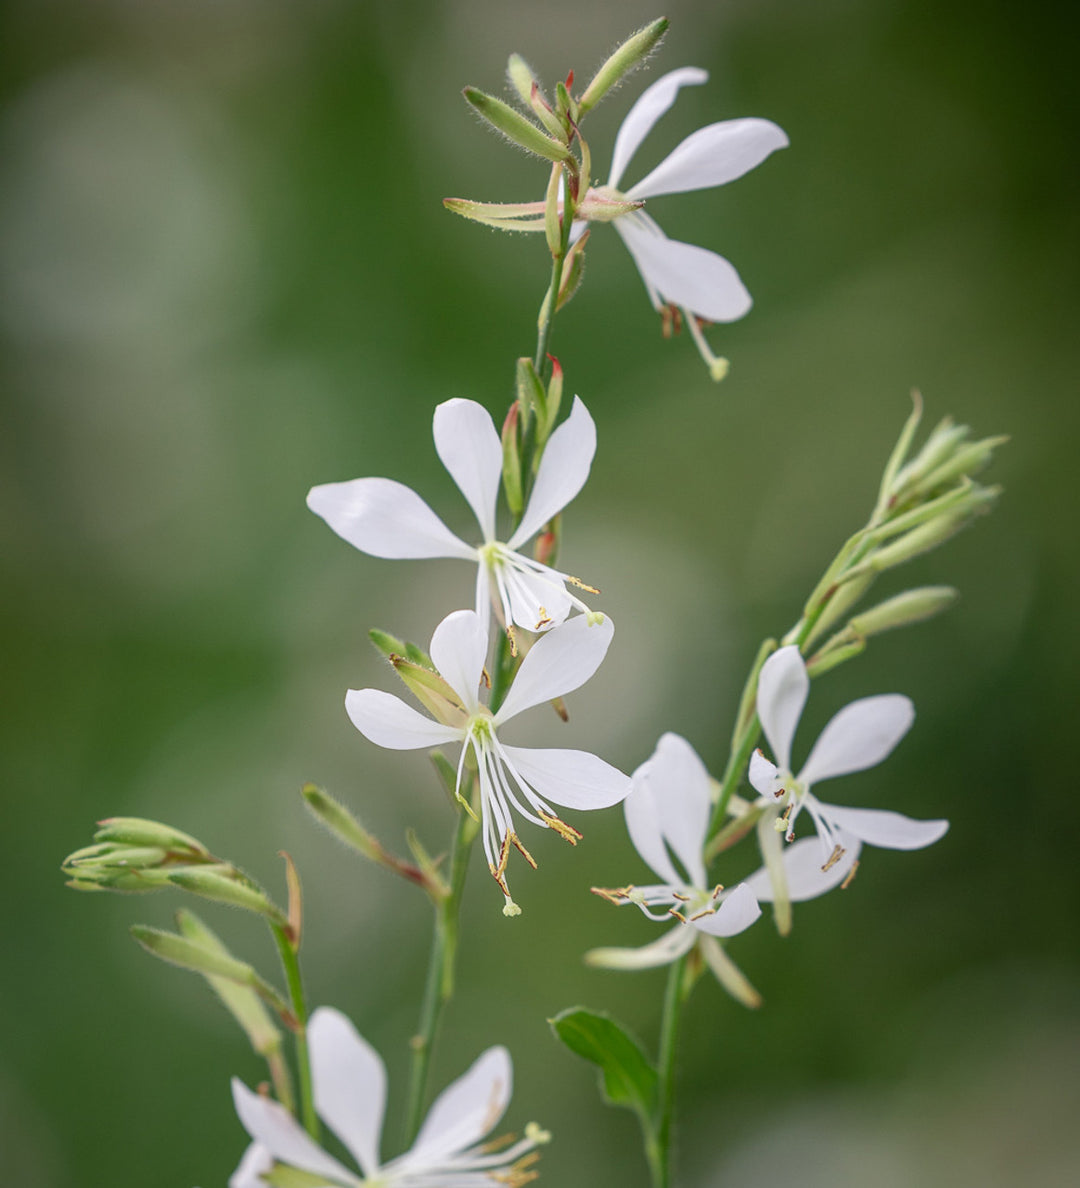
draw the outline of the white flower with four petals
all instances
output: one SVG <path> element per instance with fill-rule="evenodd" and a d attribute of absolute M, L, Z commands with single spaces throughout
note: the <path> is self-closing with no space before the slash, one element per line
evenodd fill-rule
<path fill-rule="evenodd" d="M 665 195 L 718 186 L 737 179 L 764 161 L 772 152 L 789 144 L 786 134 L 774 122 L 758 118 L 735 119 L 711 124 L 689 135 L 643 179 L 625 191 L 618 190 L 625 171 L 638 148 L 659 119 L 671 108 L 681 87 L 699 84 L 708 81 L 707 71 L 686 66 L 664 75 L 642 93 L 623 121 L 616 138 L 608 181 L 595 192 L 614 201 L 641 201 Z M 614 218 L 613 224 L 636 263 L 655 309 L 671 304 L 710 322 L 730 322 L 745 316 L 753 303 L 736 270 L 726 259 L 707 249 L 668 238 L 652 217 L 639 208 Z"/>
<path fill-rule="evenodd" d="M 677 925 L 657 941 L 636 949 L 608 948 L 592 950 L 585 957 L 590 964 L 627 970 L 651 968 L 673 962 L 696 946 L 721 983 L 745 1001 L 744 980 L 716 938 L 727 938 L 745 930 L 762 914 L 751 889 L 743 883 L 730 890 L 707 885 L 704 851 L 712 809 L 711 782 L 707 769 L 687 740 L 669 732 L 661 738 L 653 755 L 632 774 L 632 790 L 623 805 L 629 834 L 638 853 L 662 882 L 656 885 L 593 890 L 616 904 L 635 903 L 650 919 L 667 922 L 674 918 Z"/>
<path fill-rule="evenodd" d="M 523 1184 L 533 1177 L 527 1168 L 536 1160 L 535 1147 L 548 1137 L 535 1126 L 526 1127 L 526 1137 L 497 1151 L 482 1142 L 504 1114 L 512 1094 L 512 1063 L 504 1047 L 491 1047 L 435 1100 L 410 1150 L 385 1164 L 381 1162 L 380 1143 L 387 1092 L 384 1061 L 339 1011 L 321 1007 L 312 1014 L 308 1028 L 315 1106 L 323 1121 L 354 1158 L 362 1174 L 355 1173 L 317 1144 L 283 1105 L 251 1091 L 238 1079 L 232 1079 L 233 1098 L 241 1122 L 253 1141 L 230 1181 L 230 1188 L 265 1188 L 262 1176 L 276 1162 L 315 1176 L 313 1183 L 331 1188 L 480 1188 L 486 1186 Z"/>
<path fill-rule="evenodd" d="M 886 759 L 913 724 L 915 713 L 911 699 L 896 693 L 857 699 L 838 712 L 825 727 L 797 776 L 791 771 L 791 747 L 811 682 L 798 647 L 779 648 L 763 665 L 758 680 L 757 713 L 777 763 L 769 762 L 759 749 L 752 757 L 748 776 L 767 810 L 758 822 L 758 835 L 765 867 L 748 881 L 759 900 L 774 900 L 778 926 L 783 933 L 790 929 L 790 902 L 813 898 L 844 882 L 855 868 L 862 843 L 899 850 L 919 849 L 940 839 L 949 828 L 946 820 L 915 820 L 891 811 L 842 807 L 820 801 L 810 789 L 822 780 L 869 769 Z M 818 837 L 795 842 L 785 853 L 780 837 L 794 843 L 796 821 L 804 809 L 812 820 Z"/>
<path fill-rule="evenodd" d="M 615 631 L 610 617 L 595 623 L 593 614 L 576 617 L 538 638 L 524 658 L 503 703 L 494 714 L 478 699 L 488 647 L 488 632 L 476 612 L 457 610 L 441 622 L 433 634 L 429 653 L 435 667 L 460 700 L 461 710 L 451 707 L 452 722 L 433 721 L 390 693 L 372 689 L 348 691 L 345 707 L 354 725 L 374 744 L 393 749 L 418 749 L 458 742 L 462 744 L 458 767 L 458 794 L 468 753 L 475 757 L 480 786 L 482 837 L 488 863 L 506 898 L 504 913 L 512 916 L 520 911 L 509 896 L 505 874 L 510 845 L 515 846 L 532 866 L 536 865 L 516 835 L 511 808 L 540 827 L 552 828 L 575 845 L 580 835 L 554 813 L 551 803 L 579 810 L 601 809 L 622 801 L 630 790 L 630 778 L 594 755 L 577 750 L 524 748 L 502 744 L 497 731 L 524 710 L 560 697 L 580 687 L 598 670 Z"/>
<path fill-rule="evenodd" d="M 470 545 L 456 536 L 414 490 L 394 480 L 373 477 L 316 486 L 310 490 L 306 503 L 342 538 L 369 555 L 394 559 L 456 558 L 477 563 L 476 608 L 486 631 L 493 599 L 505 626 L 539 632 L 564 621 L 574 607 L 587 612 L 589 608 L 566 588 L 566 583 L 583 586 L 578 580 L 526 556 L 519 550 L 578 494 L 588 477 L 596 446 L 595 424 L 582 402 L 576 396 L 569 417 L 550 434 L 521 522 L 505 543 L 496 534 L 497 500 L 502 477 L 503 449 L 490 414 L 475 401 L 455 398 L 436 406 L 433 423 L 434 444 L 441 460 L 477 517 L 483 540 L 479 546 Z"/>

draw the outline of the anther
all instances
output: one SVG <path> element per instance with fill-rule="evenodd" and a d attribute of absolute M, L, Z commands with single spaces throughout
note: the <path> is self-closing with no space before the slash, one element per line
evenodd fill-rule
<path fill-rule="evenodd" d="M 533 869 L 537 869 L 537 864 L 531 855 L 514 832 L 510 832 L 508 836 L 516 848 L 531 866 Z"/>
<path fill-rule="evenodd" d="M 707 907 L 689 918 L 691 922 L 695 921 L 710 915 L 715 914 L 715 908 Z"/>
<path fill-rule="evenodd" d="M 598 595 L 602 592 L 599 589 L 587 584 L 578 578 L 571 575 L 564 575 L 565 579 L 575 586 L 589 593 Z"/>
<path fill-rule="evenodd" d="M 841 884 L 841 890 L 846 890 L 851 884 L 854 879 L 860 864 L 856 858 L 851 869 Z"/>
<path fill-rule="evenodd" d="M 557 832 L 561 837 L 572 845 L 576 846 L 577 842 L 583 838 L 581 833 L 556 816 L 551 815 L 538 808 L 538 813 L 545 825 Z"/>
<path fill-rule="evenodd" d="M 683 914 L 673 907 L 668 909 L 668 914 L 672 916 L 684 924 L 688 922 L 686 918 Z"/>
<path fill-rule="evenodd" d="M 832 868 L 840 859 L 846 851 L 843 847 L 838 844 L 836 844 L 830 856 L 826 862 L 821 868 L 822 872 L 826 872 Z"/>
<path fill-rule="evenodd" d="M 711 898 L 715 901 L 720 895 L 724 888 L 722 884 L 717 884 L 712 894 Z"/>
<path fill-rule="evenodd" d="M 691 897 L 687 895 L 673 890 L 671 895 L 682 902 L 689 902 Z"/>
<path fill-rule="evenodd" d="M 482 669 L 481 678 L 481 682 L 484 688 L 490 690 L 491 686 L 491 678 L 486 666 Z"/>

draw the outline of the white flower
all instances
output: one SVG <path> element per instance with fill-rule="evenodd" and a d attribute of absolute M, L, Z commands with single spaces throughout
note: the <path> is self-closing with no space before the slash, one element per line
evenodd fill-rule
<path fill-rule="evenodd" d="M 681 86 L 702 84 L 709 78 L 706 71 L 690 66 L 667 73 L 646 89 L 630 110 L 617 133 L 607 186 L 599 188 L 599 195 L 618 201 L 636 201 L 721 185 L 740 177 L 789 143 L 785 132 L 771 121 L 755 118 L 736 119 L 708 125 L 687 136 L 649 175 L 625 191 L 618 190 L 624 173 L 638 147 L 662 115 L 670 109 Z M 690 314 L 714 322 L 731 322 L 745 315 L 753 302 L 734 268 L 726 259 L 704 248 L 669 239 L 654 220 L 642 210 L 634 210 L 613 219 L 614 226 L 633 257 L 656 309 L 668 304 L 682 307 Z"/>
<path fill-rule="evenodd" d="M 315 486 L 309 493 L 306 504 L 350 544 L 373 556 L 396 559 L 457 558 L 478 563 L 476 610 L 487 627 L 490 603 L 495 599 L 506 628 L 515 623 L 529 631 L 540 631 L 564 621 L 574 606 L 587 612 L 586 604 L 566 590 L 565 582 L 581 586 L 578 580 L 529 558 L 518 551 L 579 493 L 588 476 L 597 443 L 594 421 L 576 396 L 570 415 L 549 437 L 521 523 L 505 543 L 496 536 L 496 508 L 502 473 L 503 447 L 490 415 L 478 402 L 455 398 L 440 404 L 434 412 L 433 435 L 439 457 L 476 515 L 483 538 L 479 546 L 469 545 L 452 533 L 424 501 L 408 487 L 393 480 L 372 477 Z"/>
<path fill-rule="evenodd" d="M 324 1122 L 354 1158 L 362 1173 L 360 1177 L 318 1145 L 283 1106 L 248 1089 L 239 1079 L 232 1079 L 233 1098 L 241 1123 L 254 1141 L 230 1182 L 230 1188 L 253 1188 L 266 1184 L 257 1173 L 268 1170 L 272 1161 L 309 1173 L 330 1187 L 366 1185 L 381 1188 L 479 1188 L 483 1185 L 523 1185 L 531 1177 L 526 1168 L 536 1159 L 534 1148 L 548 1136 L 535 1127 L 528 1127 L 525 1138 L 496 1152 L 481 1143 L 502 1117 L 512 1093 L 512 1064 L 504 1047 L 491 1047 L 435 1100 L 410 1150 L 383 1165 L 379 1150 L 386 1100 L 386 1072 L 382 1060 L 340 1011 L 321 1007 L 311 1015 L 308 1032 L 316 1109 Z"/>
<path fill-rule="evenodd" d="M 581 836 L 555 814 L 549 802 L 579 810 L 605 808 L 623 800 L 631 788 L 629 778 L 599 758 L 578 750 L 520 748 L 503 744 L 498 737 L 499 728 L 526 709 L 560 697 L 580 687 L 595 673 L 606 653 L 615 630 L 610 617 L 594 623 L 592 615 L 578 616 L 540 637 L 525 656 L 503 703 L 494 714 L 478 698 L 487 651 L 487 633 L 479 617 L 472 611 L 456 611 L 441 622 L 433 634 L 429 651 L 433 664 L 459 700 L 461 708 L 451 707 L 451 723 L 432 721 L 392 694 L 372 689 L 348 692 L 345 706 L 354 725 L 374 744 L 393 749 L 418 749 L 461 741 L 458 788 L 468 752 L 475 756 L 481 793 L 483 843 L 489 866 L 506 897 L 505 914 L 516 915 L 519 910 L 509 896 L 505 874 L 510 845 L 514 845 L 534 868 L 535 862 L 522 845 L 513 826 L 511 807 L 532 823 L 555 830 L 574 845 Z"/>
<path fill-rule="evenodd" d="M 838 712 L 825 727 L 797 776 L 791 772 L 791 743 L 809 691 L 809 677 L 798 648 L 790 645 L 775 652 L 763 666 L 758 681 L 757 714 L 777 763 L 770 763 L 758 749 L 751 758 L 749 780 L 769 808 L 757 826 L 766 868 L 749 880 L 759 899 L 774 899 L 781 932 L 790 928 L 790 902 L 814 897 L 845 881 L 854 869 L 861 843 L 902 850 L 919 849 L 940 839 L 949 827 L 946 820 L 918 821 L 890 811 L 841 807 L 819 801 L 810 788 L 821 780 L 867 769 L 886 759 L 914 722 L 914 707 L 909 698 L 895 693 L 859 699 Z M 782 857 L 781 833 L 792 843 L 796 821 L 804 809 L 812 820 L 818 836 L 798 842 Z M 771 895 L 764 883 L 771 882 Z"/>
<path fill-rule="evenodd" d="M 704 850 L 712 808 L 710 775 L 688 741 L 670 732 L 661 738 L 652 757 L 634 772 L 631 791 L 624 805 L 628 832 L 639 854 L 663 882 L 655 885 L 593 890 L 617 904 L 634 903 L 653 921 L 677 920 L 676 926 L 654 943 L 635 949 L 606 948 L 593 950 L 585 956 L 590 964 L 622 969 L 643 969 L 671 963 L 696 946 L 723 985 L 746 1002 L 742 976 L 715 938 L 733 936 L 750 926 L 762 914 L 750 887 L 742 883 L 730 891 L 707 885 Z"/>

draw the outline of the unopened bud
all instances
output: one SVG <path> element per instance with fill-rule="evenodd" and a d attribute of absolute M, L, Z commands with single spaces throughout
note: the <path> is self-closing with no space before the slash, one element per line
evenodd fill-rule
<path fill-rule="evenodd" d="M 192 867 L 178 868 L 167 873 L 169 882 L 191 893 L 206 899 L 250 911 L 263 916 L 278 924 L 286 923 L 285 916 L 259 887 L 233 867 L 223 865 L 214 867 Z"/>
<path fill-rule="evenodd" d="M 859 637 L 867 638 L 885 631 L 927 620 L 945 610 L 960 596 L 955 588 L 944 586 L 914 588 L 902 593 L 863 612 L 850 620 L 846 630 Z"/>
<path fill-rule="evenodd" d="M 510 55 L 507 68 L 507 77 L 523 103 L 528 106 L 532 106 L 534 90 L 539 91 L 539 83 L 531 68 L 521 55 L 515 53 Z"/>
<path fill-rule="evenodd" d="M 559 291 L 555 306 L 557 313 L 573 298 L 581 284 L 584 272 L 584 250 L 590 233 L 586 230 L 571 247 L 565 258 Z"/>
<path fill-rule="evenodd" d="M 959 448 L 944 462 L 921 478 L 912 491 L 915 495 L 930 495 L 936 490 L 956 481 L 971 477 L 983 469 L 992 460 L 994 449 L 1010 440 L 1005 434 L 970 443 Z"/>
<path fill-rule="evenodd" d="M 579 115 L 583 115 L 594 107 L 610 90 L 618 85 L 629 73 L 642 64 L 658 43 L 668 28 L 668 20 L 661 18 L 638 31 L 618 47 L 602 65 L 588 85 L 579 102 Z"/>
<path fill-rule="evenodd" d="M 508 508 L 515 518 L 520 517 L 524 506 L 521 476 L 521 460 L 518 427 L 520 404 L 515 401 L 509 409 L 502 428 L 501 438 L 503 462 L 502 466 L 503 486 Z"/>
<path fill-rule="evenodd" d="M 181 851 L 209 857 L 209 851 L 196 839 L 168 825 L 152 820 L 130 817 L 105 818 L 98 822 L 99 827 L 93 837 L 100 842 L 114 842 L 130 846 L 157 847 L 171 851 Z"/>
<path fill-rule="evenodd" d="M 523 435 L 528 429 L 531 418 L 534 414 L 544 422 L 548 417 L 548 404 L 545 390 L 530 358 L 522 357 L 517 360 L 515 379 L 516 392 L 521 416 L 520 429 Z"/>
<path fill-rule="evenodd" d="M 401 656 L 391 656 L 390 660 L 397 673 L 411 692 L 439 722 L 449 725 L 461 725 L 465 711 L 461 698 L 443 677 L 425 665 L 416 663 Z"/>
<path fill-rule="evenodd" d="M 466 87 L 463 92 L 465 98 L 483 119 L 510 141 L 523 149 L 552 161 L 566 161 L 572 156 L 566 145 L 554 140 L 504 102 L 473 87 Z"/>
<path fill-rule="evenodd" d="M 375 861 L 380 861 L 381 845 L 361 824 L 348 809 L 324 790 L 308 782 L 300 792 L 307 806 L 319 821 L 348 846 L 365 857 Z"/>

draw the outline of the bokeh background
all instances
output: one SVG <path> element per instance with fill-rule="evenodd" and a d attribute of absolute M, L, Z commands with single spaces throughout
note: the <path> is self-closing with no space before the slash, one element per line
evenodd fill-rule
<path fill-rule="evenodd" d="M 307 889 L 306 974 L 312 1001 L 342 1007 L 388 1059 L 393 1088 L 385 1151 L 393 1152 L 428 940 L 427 903 L 344 852 L 305 817 L 296 790 L 312 778 L 344 797 L 389 845 L 411 824 L 437 850 L 451 819 L 423 756 L 389 755 L 365 743 L 343 715 L 345 688 L 389 684 L 365 634 L 374 624 L 423 642 L 444 612 L 471 598 L 464 565 L 377 562 L 352 551 L 303 507 L 310 484 L 379 473 L 416 485 L 458 531 L 471 521 L 429 441 L 432 405 L 455 395 L 506 408 L 516 356 L 530 353 L 547 270 L 541 241 L 501 236 L 446 215 L 441 197 L 539 198 L 547 171 L 483 132 L 457 95 L 465 82 L 499 90 L 506 54 L 520 50 L 546 79 L 589 72 L 620 37 L 658 13 L 646 4 L 287 0 L 12 0 L 3 14 L 0 215 L 4 665 L 3 954 L 0 960 L 0 1140 L 6 1182 L 25 1188 L 223 1184 L 245 1142 L 228 1100 L 228 1076 L 264 1074 L 200 980 L 151 961 L 127 937 L 131 921 L 168 924 L 179 897 L 78 896 L 63 887 L 57 864 L 107 814 L 157 816 L 197 835 L 281 891 L 280 847 L 295 854 Z M 788 627 L 825 560 L 868 511 L 882 465 L 918 385 L 929 411 L 1014 437 L 992 473 L 1008 490 L 994 516 L 881 585 L 952 582 L 965 597 L 946 618 L 889 638 L 817 685 L 796 750 L 849 698 L 895 689 L 915 698 L 918 724 L 887 766 L 836 785 L 836 799 L 953 819 L 945 841 L 916 855 L 870 851 L 852 890 L 802 907 L 787 942 L 764 920 L 732 947 L 767 1002 L 751 1014 L 703 982 L 686 1016 L 680 1093 L 680 1182 L 690 1185 L 1062 1185 L 1076 1182 L 1080 981 L 1076 943 L 1076 711 L 1077 191 L 1074 30 L 1060 4 L 910 0 L 673 2 L 671 34 L 650 75 L 690 62 L 711 69 L 711 84 L 686 91 L 634 162 L 631 181 L 701 123 L 746 114 L 776 119 L 792 147 L 729 188 L 656 202 L 668 234 L 727 253 L 757 299 L 748 319 L 711 335 L 734 367 L 713 387 L 688 341 L 663 342 L 631 262 L 612 232 L 594 233 L 585 286 L 558 326 L 553 346 L 600 426 L 594 477 L 567 518 L 565 564 L 600 586 L 620 630 L 607 665 L 572 702 L 568 728 L 537 714 L 520 738 L 587 745 L 630 771 L 666 728 L 683 732 L 719 770 L 737 693 L 759 638 Z M 510 1044 L 519 1081 L 509 1123 L 539 1118 L 557 1134 L 542 1163 L 548 1185 L 645 1185 L 633 1119 L 599 1105 L 592 1071 L 555 1045 L 544 1019 L 572 1003 L 611 1009 L 654 1045 L 664 973 L 626 977 L 582 967 L 586 947 L 653 939 L 648 923 L 587 895 L 587 887 L 643 877 L 617 811 L 586 819 L 579 850 L 530 835 L 540 872 L 515 872 L 522 919 L 508 923 L 479 861 L 470 878 L 460 984 L 435 1069 L 443 1085 L 490 1042 Z M 640 75 L 589 118 L 601 178 L 619 119 L 648 78 Z M 241 955 L 272 971 L 272 944 L 246 918 L 205 910 Z"/>

